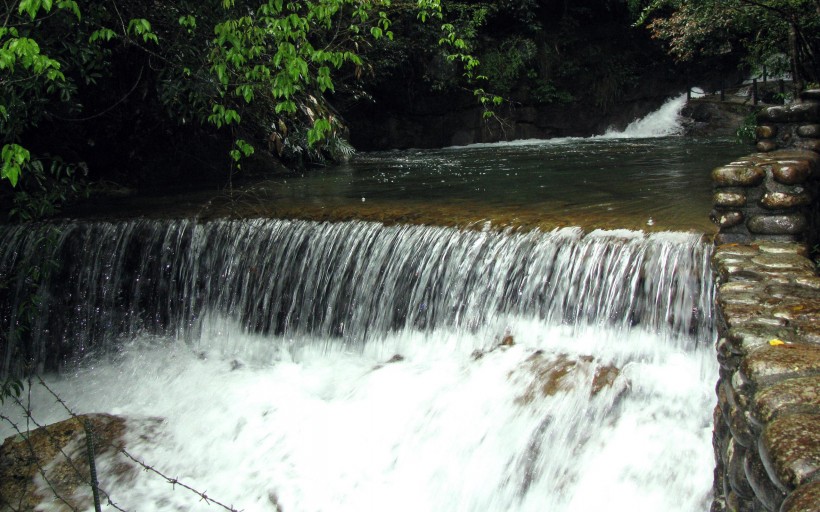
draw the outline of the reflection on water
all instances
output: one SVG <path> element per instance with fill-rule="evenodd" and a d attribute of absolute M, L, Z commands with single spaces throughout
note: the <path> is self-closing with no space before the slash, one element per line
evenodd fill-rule
<path fill-rule="evenodd" d="M 489 220 L 501 225 L 534 225 L 547 228 L 577 224 L 586 228 L 617 227 L 711 231 L 708 215 L 711 204 L 710 169 L 748 152 L 748 148 L 729 140 L 701 140 L 678 137 L 645 139 L 564 139 L 549 141 L 535 141 L 434 150 L 411 150 L 360 154 L 349 163 L 308 174 L 301 178 L 270 182 L 246 191 L 246 198 L 264 210 L 272 209 L 279 214 L 325 218 L 361 217 L 373 220 L 431 222 L 459 224 Z"/>

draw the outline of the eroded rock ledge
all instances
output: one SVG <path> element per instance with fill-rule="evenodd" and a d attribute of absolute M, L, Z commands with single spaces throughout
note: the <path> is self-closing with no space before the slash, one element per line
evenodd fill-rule
<path fill-rule="evenodd" d="M 717 246 L 712 265 L 718 276 L 718 353 L 720 376 L 717 386 L 718 404 L 715 410 L 713 442 L 716 456 L 714 512 L 727 511 L 815 512 L 820 509 L 820 277 L 815 275 L 814 265 L 806 256 L 805 246 L 797 243 L 755 241 L 747 245 L 727 244 Z"/>

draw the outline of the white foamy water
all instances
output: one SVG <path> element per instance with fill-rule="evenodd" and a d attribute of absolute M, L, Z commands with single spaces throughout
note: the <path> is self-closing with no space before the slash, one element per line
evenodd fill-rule
<path fill-rule="evenodd" d="M 680 113 L 687 101 L 686 93 L 677 97 L 668 99 L 661 107 L 641 118 L 635 120 L 630 123 L 623 130 L 612 128 L 608 129 L 604 134 L 587 137 L 559 137 L 548 139 L 525 139 L 488 143 L 477 143 L 464 146 L 453 146 L 444 149 L 457 150 L 463 150 L 469 148 L 516 147 L 523 146 L 554 145 L 571 144 L 585 140 L 608 139 L 642 139 L 680 135 L 684 129 L 681 123 Z"/>
<path fill-rule="evenodd" d="M 129 417 L 128 449 L 138 458 L 237 509 L 248 511 L 591 511 L 706 511 L 712 476 L 711 421 L 715 365 L 711 349 L 680 350 L 681 343 L 638 330 L 628 334 L 592 327 L 581 329 L 548 325 L 539 320 L 511 317 L 471 333 L 446 327 L 423 333 L 409 329 L 386 335 L 354 352 L 323 339 L 293 339 L 247 334 L 224 320 L 212 322 L 196 343 L 144 337 L 124 345 L 116 354 L 86 360 L 80 368 L 45 379 L 76 412 L 108 412 Z M 115 461 L 105 456 L 99 460 L 100 486 L 125 510 L 219 510 L 186 491 L 142 470 L 124 478 L 111 470 Z M 570 373 L 553 396 L 542 394 L 530 359 L 580 361 L 591 354 L 592 362 Z M 34 417 L 45 424 L 67 416 L 48 393 L 35 384 L 31 394 Z M 591 397 L 592 370 L 609 364 L 621 369 L 611 386 Z M 492 349 L 506 331 L 514 337 L 516 346 Z M 7 424 L 1 424 L 0 436 L 12 434 Z M 149 428 L 151 418 L 163 419 L 157 428 Z M 3 411 L 24 419 L 6 404 Z M 387 363 L 397 353 L 404 359 Z"/>
<path fill-rule="evenodd" d="M 644 138 L 661 137 L 681 134 L 683 129 L 680 121 L 680 113 L 687 101 L 686 93 L 677 97 L 669 99 L 656 111 L 631 123 L 623 130 L 610 129 L 601 137 L 609 139 L 626 138 Z"/>

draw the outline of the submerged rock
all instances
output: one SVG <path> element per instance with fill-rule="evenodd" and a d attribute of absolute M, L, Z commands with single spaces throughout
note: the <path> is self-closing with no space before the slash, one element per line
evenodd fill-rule
<path fill-rule="evenodd" d="M 116 453 L 124 444 L 122 437 L 126 428 L 125 418 L 103 414 L 89 414 L 66 420 L 6 439 L 0 450 L 0 508 L 4 510 L 29 511 L 48 506 L 50 510 L 69 510 L 93 508 L 85 426 L 86 421 L 91 425 L 96 459 Z M 121 460 L 113 466 L 113 470 L 120 478 L 137 471 L 132 465 Z M 105 497 L 100 495 L 104 503 Z"/>
<path fill-rule="evenodd" d="M 582 384 L 587 389 L 590 397 L 596 396 L 606 388 L 614 388 L 621 371 L 616 366 L 599 364 L 592 356 L 571 356 L 566 354 L 548 355 L 539 350 L 533 353 L 516 372 L 511 373 L 511 377 L 531 379 L 523 393 L 515 399 L 517 404 L 528 404 L 537 399 L 555 395 L 559 393 L 572 391 Z"/>

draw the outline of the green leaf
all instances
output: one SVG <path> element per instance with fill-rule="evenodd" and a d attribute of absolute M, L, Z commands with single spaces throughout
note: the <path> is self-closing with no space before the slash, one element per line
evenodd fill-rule
<path fill-rule="evenodd" d="M 2 167 L 0 170 L 0 179 L 8 179 L 13 187 L 17 184 L 20 175 L 22 171 L 22 166 L 26 164 L 30 159 L 30 152 L 26 149 L 16 144 L 5 144 L 2 150 Z"/>

